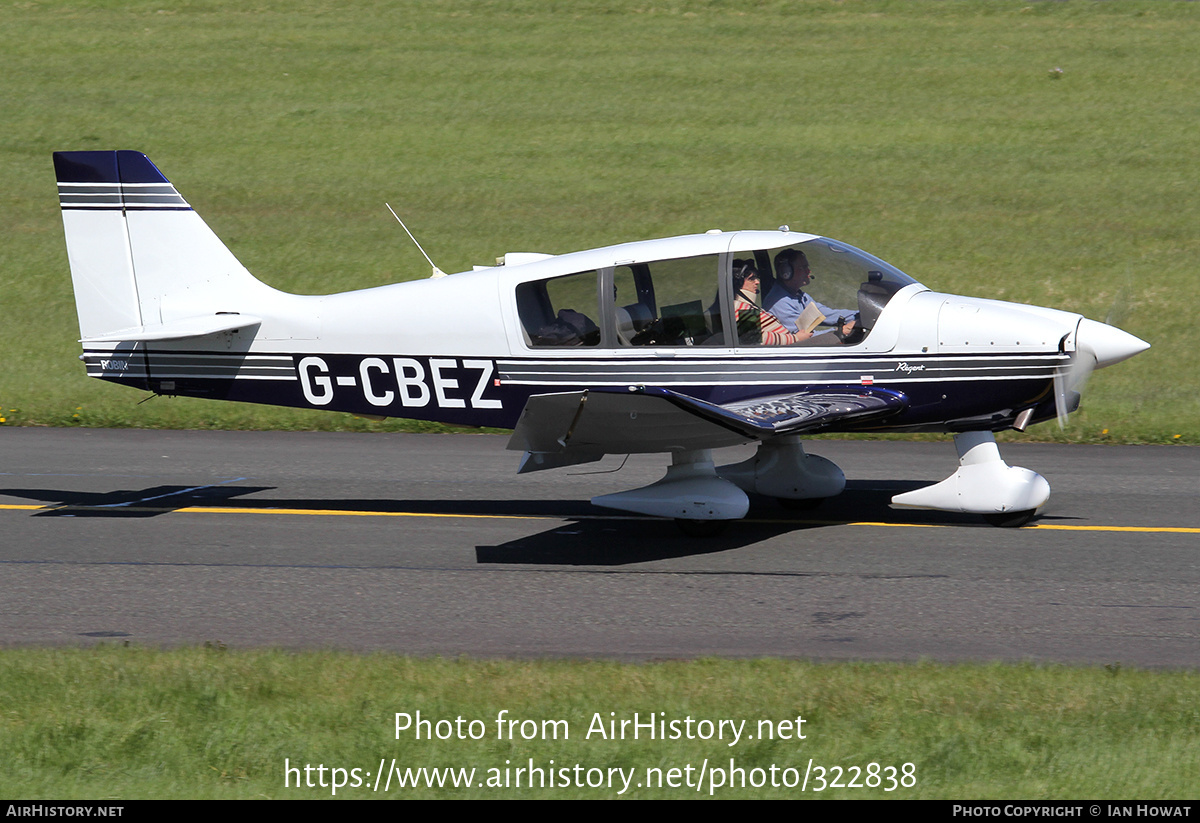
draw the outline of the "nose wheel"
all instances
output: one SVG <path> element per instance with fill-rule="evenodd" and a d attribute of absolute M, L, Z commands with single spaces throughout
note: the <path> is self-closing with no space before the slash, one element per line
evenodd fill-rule
<path fill-rule="evenodd" d="M 992 526 L 1007 528 L 1019 528 L 1031 522 L 1036 516 L 1036 508 L 1027 510 L 996 513 L 983 513 L 984 520 Z"/>

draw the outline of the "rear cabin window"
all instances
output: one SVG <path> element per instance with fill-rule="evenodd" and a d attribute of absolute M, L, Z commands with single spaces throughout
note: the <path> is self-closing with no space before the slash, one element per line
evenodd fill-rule
<path fill-rule="evenodd" d="M 724 346 L 719 294 L 718 256 L 709 255 L 618 266 L 614 272 L 614 289 L 616 336 L 619 346 L 652 346 L 657 347 Z"/>
<path fill-rule="evenodd" d="M 598 274 L 594 270 L 545 280 L 524 283 L 517 286 L 516 293 L 519 316 L 528 345 L 535 348 L 592 347 L 600 346 L 601 334 L 598 324 Z"/>

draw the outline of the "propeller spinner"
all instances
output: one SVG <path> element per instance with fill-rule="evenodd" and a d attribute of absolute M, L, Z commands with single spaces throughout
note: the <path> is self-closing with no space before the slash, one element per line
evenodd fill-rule
<path fill-rule="evenodd" d="M 1065 427 L 1068 414 L 1078 406 L 1079 398 L 1093 370 L 1118 363 L 1148 349 L 1150 345 L 1139 338 L 1113 326 L 1084 318 L 1079 323 L 1076 335 L 1076 351 L 1069 364 L 1054 375 L 1054 387 L 1057 417 L 1060 428 Z"/>

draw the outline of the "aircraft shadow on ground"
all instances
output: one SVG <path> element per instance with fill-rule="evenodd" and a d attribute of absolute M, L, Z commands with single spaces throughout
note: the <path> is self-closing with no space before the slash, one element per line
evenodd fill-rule
<path fill-rule="evenodd" d="M 39 517 L 104 517 L 149 518 L 191 507 L 221 506 L 231 509 L 361 513 L 377 512 L 382 515 L 431 515 L 496 518 L 544 518 L 560 521 L 543 531 L 500 544 L 476 546 L 478 564 L 621 565 L 716 553 L 744 547 L 785 534 L 854 523 L 972 527 L 990 528 L 978 516 L 934 511 L 895 510 L 889 506 L 892 495 L 923 486 L 919 481 L 848 481 L 845 492 L 810 509 L 790 510 L 770 499 L 754 496 L 748 518 L 732 523 L 719 535 L 698 538 L 685 535 L 672 521 L 600 509 L 583 500 L 534 499 L 518 500 L 482 499 L 465 500 L 327 499 L 246 497 L 270 491 L 275 487 L 226 485 L 201 487 L 157 486 L 143 489 L 91 492 L 45 489 L 0 489 L 1 495 L 45 502 L 48 507 L 33 514 Z"/>
<path fill-rule="evenodd" d="M 298 512 L 397 515 L 428 515 L 567 519 L 594 515 L 598 510 L 583 500 L 500 500 L 484 499 L 466 500 L 346 499 L 246 497 L 272 491 L 276 487 L 227 485 L 196 488 L 174 485 L 164 485 L 135 490 L 117 490 L 105 492 L 87 492 L 59 489 L 0 488 L 0 495 L 43 503 L 46 507 L 31 514 L 37 517 L 116 517 L 139 518 L 154 517 L 192 507 L 218 507 L 251 511 L 270 510 L 290 510 Z"/>
<path fill-rule="evenodd" d="M 717 553 L 749 546 L 785 534 L 863 522 L 887 524 L 994 528 L 975 515 L 930 511 L 897 510 L 890 507 L 891 496 L 926 485 L 919 481 L 848 481 L 845 493 L 806 510 L 788 510 L 769 498 L 751 496 L 751 510 L 745 520 L 731 523 L 721 534 L 708 537 L 688 537 L 672 521 L 616 514 L 610 519 L 597 518 L 595 509 L 569 523 L 561 524 L 540 533 L 495 546 L 476 546 L 477 563 L 486 564 L 513 564 L 614 566 Z"/>
<path fill-rule="evenodd" d="M 107 492 L 82 492 L 70 490 L 38 489 L 0 489 L 0 495 L 26 499 L 45 503 L 48 507 L 33 513 L 37 517 L 100 517 L 145 518 L 154 517 L 191 506 L 227 505 L 237 497 L 270 490 L 274 487 L 228 485 L 200 488 L 168 485 L 136 490 L 118 490 Z"/>

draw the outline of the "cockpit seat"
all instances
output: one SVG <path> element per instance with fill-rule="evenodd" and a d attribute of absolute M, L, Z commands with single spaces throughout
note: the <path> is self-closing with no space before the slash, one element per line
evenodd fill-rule
<path fill-rule="evenodd" d="M 617 334 L 622 345 L 633 345 L 633 338 L 652 324 L 655 318 L 653 313 L 648 306 L 643 303 L 636 303 L 616 308 L 616 320 Z"/>

